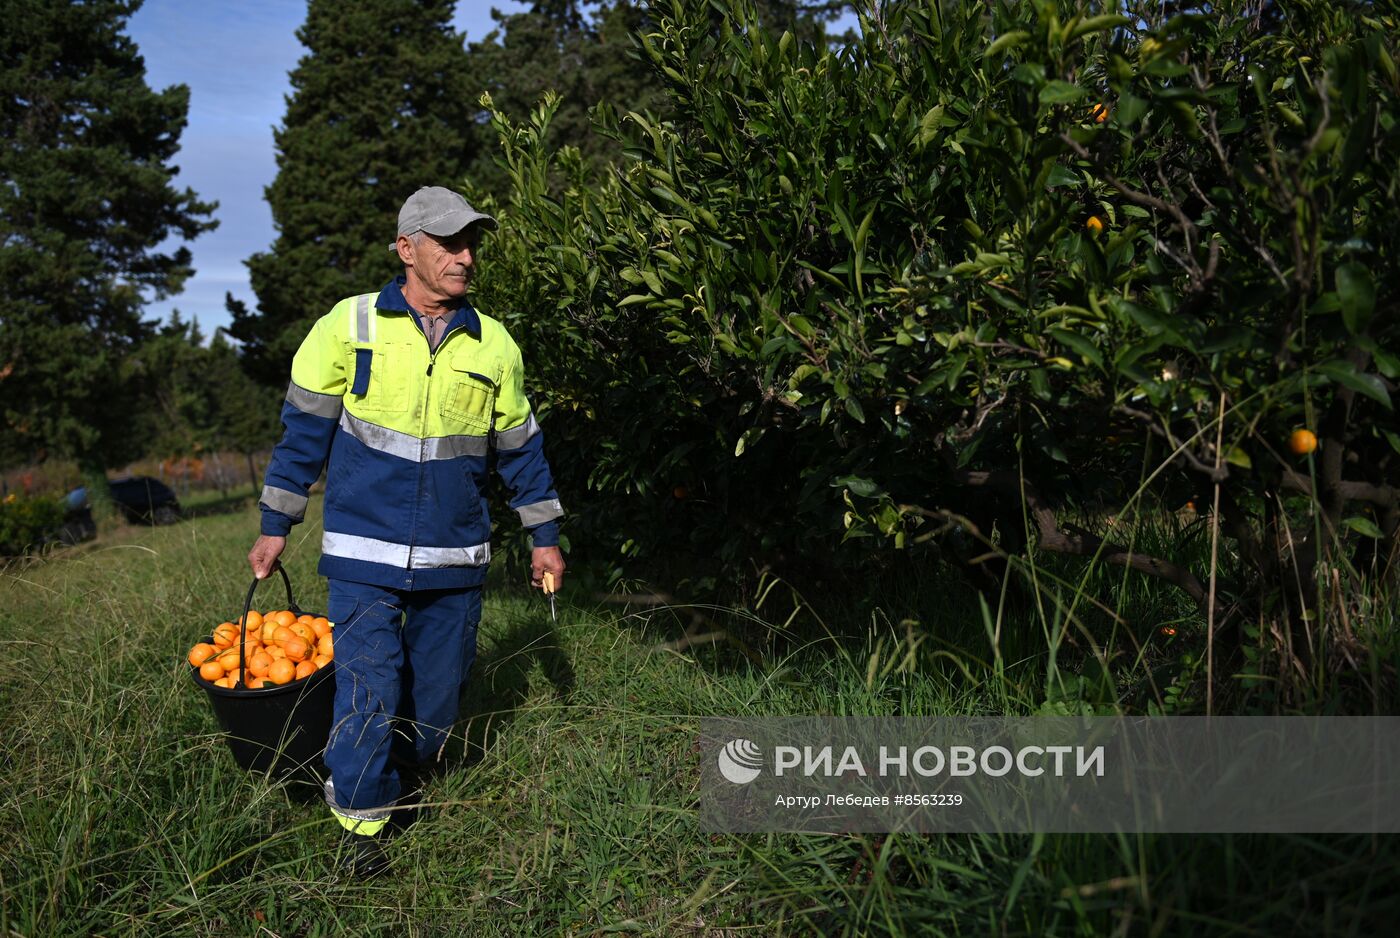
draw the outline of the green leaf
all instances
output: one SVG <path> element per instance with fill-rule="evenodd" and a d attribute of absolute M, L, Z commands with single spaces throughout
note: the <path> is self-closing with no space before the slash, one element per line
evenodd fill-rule
<path fill-rule="evenodd" d="M 1061 164 L 1056 163 L 1050 170 L 1046 183 L 1047 188 L 1066 186 L 1074 187 L 1083 185 L 1081 178 L 1074 172 Z"/>
<path fill-rule="evenodd" d="M 1035 396 L 1043 400 L 1049 400 L 1051 397 L 1051 389 L 1047 373 L 1044 369 L 1036 368 L 1029 372 L 1032 391 Z"/>
<path fill-rule="evenodd" d="M 1400 357 L 1386 350 L 1377 347 L 1372 350 L 1377 369 L 1384 377 L 1394 380 L 1400 377 Z"/>
<path fill-rule="evenodd" d="M 943 105 L 939 105 L 930 109 L 921 120 L 917 140 L 920 148 L 925 147 L 936 138 L 944 111 Z"/>
<path fill-rule="evenodd" d="M 1354 516 L 1344 519 L 1343 525 L 1362 535 L 1379 540 L 1383 538 L 1383 533 L 1372 520 L 1361 516 Z"/>
<path fill-rule="evenodd" d="M 832 480 L 831 487 L 849 489 L 851 493 L 857 496 L 866 498 L 875 496 L 880 490 L 874 482 L 858 476 L 845 476 Z"/>
<path fill-rule="evenodd" d="M 995 56 L 1026 41 L 1030 37 L 1028 32 L 1020 30 L 1014 30 L 1006 33 L 997 38 L 986 50 L 983 55 L 984 60 Z"/>
<path fill-rule="evenodd" d="M 1336 290 L 1340 301 L 1343 320 L 1350 332 L 1354 335 L 1364 332 L 1370 322 L 1375 307 L 1375 288 L 1370 271 L 1363 265 L 1355 261 L 1339 266 L 1336 271 Z"/>
<path fill-rule="evenodd" d="M 1118 123 L 1125 127 L 1131 127 L 1137 123 L 1150 107 L 1147 101 L 1130 93 L 1123 93 L 1120 97 L 1116 108 L 1114 112 L 1114 116 Z"/>
<path fill-rule="evenodd" d="M 736 458 L 742 455 L 745 451 L 748 445 L 760 438 L 764 432 L 764 428 L 757 428 L 751 427 L 743 432 L 736 444 L 734 455 Z"/>
<path fill-rule="evenodd" d="M 1252 469 L 1252 461 L 1247 452 L 1238 446 L 1234 446 L 1229 449 L 1226 454 L 1225 459 L 1227 463 L 1246 469 Z"/>
<path fill-rule="evenodd" d="M 1041 89 L 1039 96 L 1041 104 L 1048 105 L 1067 104 L 1078 100 L 1084 96 L 1084 90 L 1078 86 L 1066 81 L 1056 79 L 1049 82 Z"/>
<path fill-rule="evenodd" d="M 1088 18 L 1079 23 L 1071 32 L 1069 38 L 1073 40 L 1093 32 L 1117 28 L 1133 21 L 1131 17 L 1115 14 L 1107 14 Z"/>
<path fill-rule="evenodd" d="M 1038 89 L 1046 83 L 1047 79 L 1044 73 L 1044 66 L 1039 63 L 1024 62 L 1017 65 L 1011 70 L 1010 77 L 1015 81 L 1033 88 Z"/>
<path fill-rule="evenodd" d="M 1358 371 L 1353 363 L 1343 360 L 1332 360 L 1317 366 L 1315 370 L 1341 385 L 1375 400 L 1388 409 L 1393 408 L 1387 391 L 1379 376 Z"/>
<path fill-rule="evenodd" d="M 1078 354 L 1087 362 L 1102 368 L 1103 362 L 1102 355 L 1094 345 L 1082 336 L 1062 329 L 1051 329 L 1046 332 L 1056 341 L 1070 348 Z"/>
<path fill-rule="evenodd" d="M 1189 346 L 1188 342 L 1167 317 L 1156 311 L 1129 300 L 1115 296 L 1109 298 L 1109 304 L 1119 316 L 1125 315 L 1133 320 L 1148 337 L 1159 337 L 1163 340 L 1181 346 Z"/>

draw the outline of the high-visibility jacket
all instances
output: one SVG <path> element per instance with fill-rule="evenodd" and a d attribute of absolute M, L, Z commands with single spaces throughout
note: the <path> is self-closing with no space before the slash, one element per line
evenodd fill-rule
<path fill-rule="evenodd" d="M 285 536 L 304 515 L 309 488 L 326 468 L 321 572 L 323 576 L 402 589 L 436 589 L 477 585 L 484 580 L 490 553 L 490 521 L 484 490 L 490 456 L 511 493 L 510 504 L 539 547 L 558 544 L 558 520 L 563 513 L 543 450 L 543 437 L 524 393 L 520 350 L 500 323 L 463 303 L 451 318 L 435 353 L 401 291 L 402 275 L 378 293 L 347 298 L 318 320 L 296 353 L 282 415 L 284 432 L 271 457 L 260 502 L 263 534 Z"/>

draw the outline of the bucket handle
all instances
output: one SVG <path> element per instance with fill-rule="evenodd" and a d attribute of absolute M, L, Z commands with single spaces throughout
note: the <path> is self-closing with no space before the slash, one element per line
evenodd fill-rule
<path fill-rule="evenodd" d="M 240 621 L 239 656 L 239 669 L 238 674 L 241 679 L 241 683 L 246 687 L 246 642 L 248 617 L 256 589 L 263 580 L 254 578 L 247 593 L 243 612 Z M 299 606 L 295 603 L 289 578 L 283 566 L 279 564 L 275 568 L 281 576 L 286 590 L 287 600 L 287 610 L 298 616 L 303 614 Z"/>

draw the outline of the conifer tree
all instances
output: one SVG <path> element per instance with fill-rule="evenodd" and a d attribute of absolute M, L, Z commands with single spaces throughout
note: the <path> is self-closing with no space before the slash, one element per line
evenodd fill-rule
<path fill-rule="evenodd" d="M 467 61 L 460 35 L 450 27 L 454 0 L 363 0 L 354 4 L 310 0 L 306 21 L 297 34 L 307 51 L 291 74 L 292 91 L 282 125 L 275 133 L 279 174 L 266 191 L 278 234 L 270 250 L 248 259 L 252 287 L 259 301 L 256 313 L 231 302 L 231 335 L 242 342 L 249 372 L 263 382 L 285 381 L 292 355 L 314 320 L 345 296 L 376 290 L 401 268 L 387 246 L 394 238 L 398 208 L 421 185 L 459 186 L 470 151 L 469 132 L 477 109 L 464 84 Z"/>
<path fill-rule="evenodd" d="M 144 378 L 130 357 L 154 332 L 155 323 L 142 320 L 143 303 L 178 292 L 191 271 L 189 249 L 164 247 L 169 237 L 191 239 L 213 227 L 213 203 L 201 202 L 192 190 L 175 188 L 173 159 L 187 118 L 189 91 L 183 84 L 156 91 L 147 85 L 144 63 L 124 24 L 140 4 L 134 0 L 93 0 L 83 3 L 48 3 L 37 0 L 0 0 L 0 231 L 0 279 L 6 294 L 0 321 L 0 407 L 4 416 L 0 450 L 20 460 L 62 455 L 79 461 L 98 507 L 106 493 L 104 470 L 140 454 L 141 442 L 134 428 Z"/>

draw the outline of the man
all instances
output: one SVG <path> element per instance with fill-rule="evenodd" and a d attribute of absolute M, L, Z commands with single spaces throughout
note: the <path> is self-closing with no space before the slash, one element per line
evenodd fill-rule
<path fill-rule="evenodd" d="M 309 488 L 326 468 L 321 574 L 329 578 L 328 618 L 335 624 L 336 680 L 334 727 L 326 749 L 326 801 L 345 831 L 348 864 L 355 873 L 373 874 L 384 867 L 384 826 L 402 792 L 397 762 L 405 749 L 414 769 L 436 762 L 457 715 L 458 694 L 476 656 L 476 637 L 489 554 L 489 520 L 483 492 L 491 457 L 512 495 L 510 503 L 533 538 L 532 585 L 541 587 L 548 572 L 557 590 L 565 568 L 557 541 L 561 509 L 542 447 L 542 436 L 524 394 L 521 352 L 500 323 L 477 312 L 466 300 L 483 231 L 498 224 L 448 188 L 425 186 L 403 203 L 394 244 L 405 271 L 378 293 L 345 298 L 315 324 L 296 354 L 282 414 L 284 433 L 271 458 L 260 503 L 261 533 L 248 558 L 257 578 L 272 573 L 292 525 L 303 519 Z"/>

